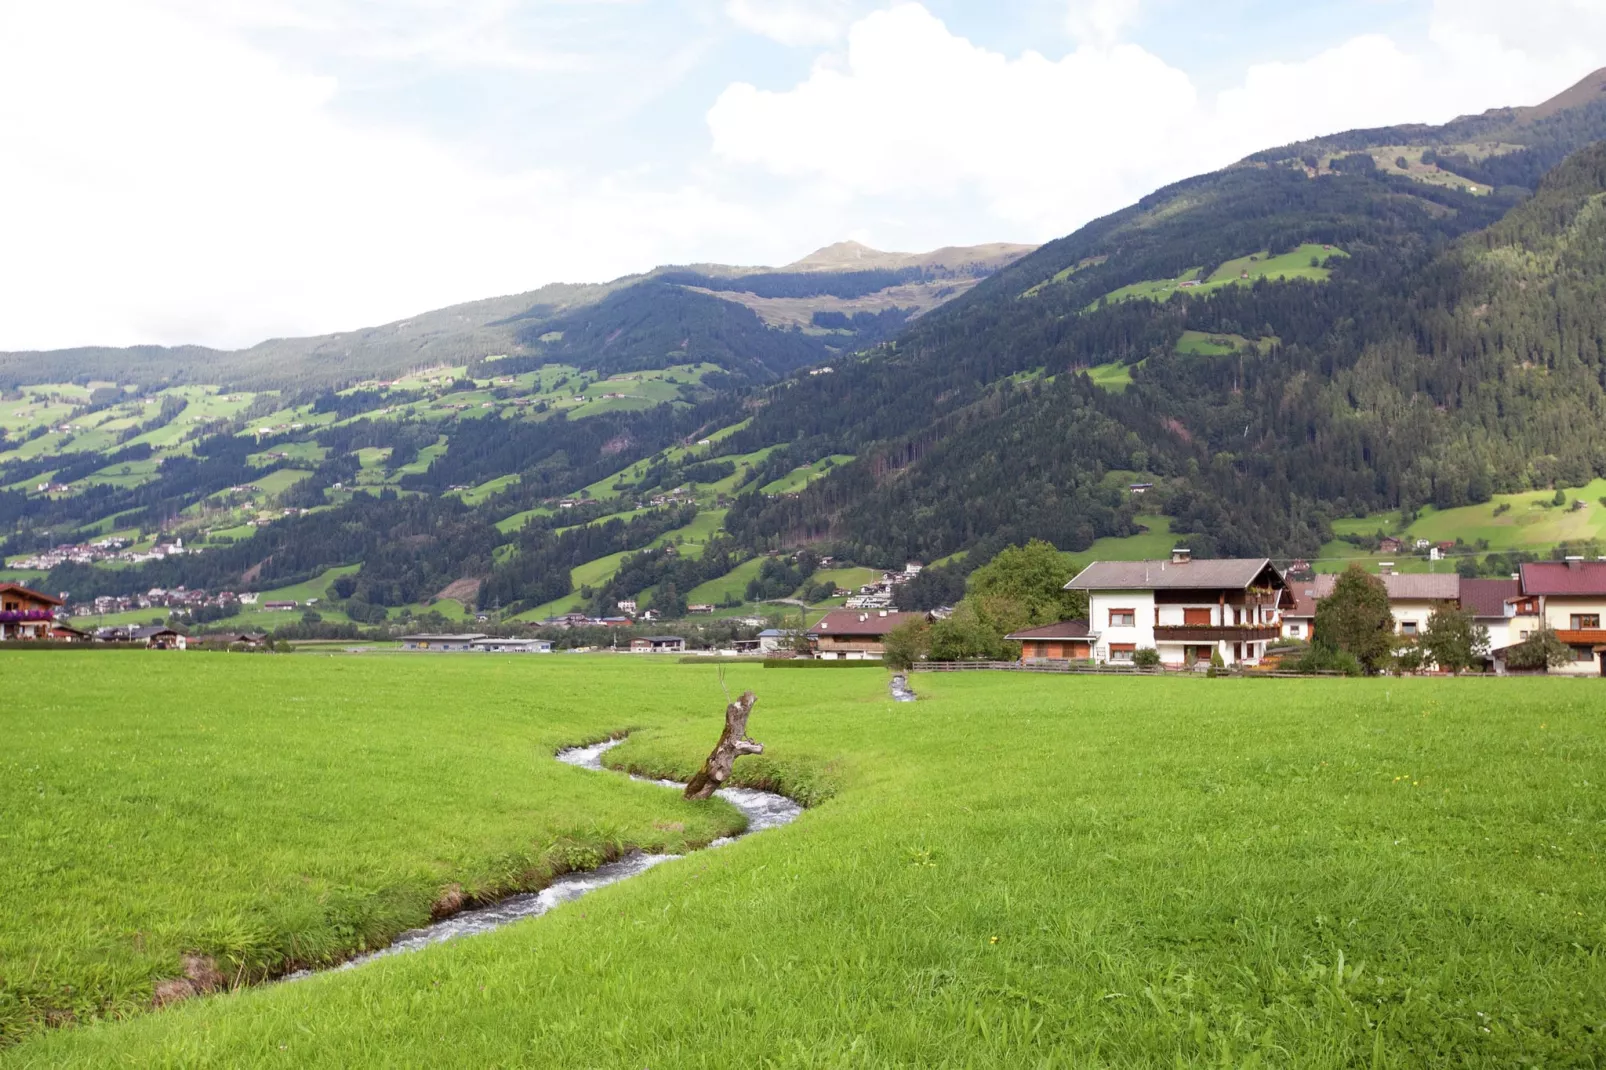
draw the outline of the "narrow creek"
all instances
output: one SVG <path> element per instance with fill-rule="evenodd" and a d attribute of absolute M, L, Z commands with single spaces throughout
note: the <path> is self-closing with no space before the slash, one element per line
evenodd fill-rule
<path fill-rule="evenodd" d="M 643 872 L 659 864 L 683 856 L 668 854 L 649 854 L 638 850 L 593 870 L 562 875 L 538 892 L 516 894 L 488 905 L 470 908 L 421 928 L 405 931 L 387 947 L 360 955 L 333 967 L 290 973 L 284 980 L 295 980 L 318 973 L 352 969 L 375 959 L 418 950 L 440 942 L 491 931 L 520 920 L 539 916 L 560 905 Z M 748 820 L 744 832 L 714 840 L 708 847 L 716 848 L 758 832 L 788 824 L 801 814 L 803 807 L 791 799 L 775 793 L 732 787 L 714 793 L 740 810 Z M 575 767 L 603 772 L 602 755 L 624 742 L 623 738 L 587 746 L 566 749 L 557 753 L 556 760 Z M 686 787 L 683 783 L 634 776 L 630 778 L 680 790 Z"/>

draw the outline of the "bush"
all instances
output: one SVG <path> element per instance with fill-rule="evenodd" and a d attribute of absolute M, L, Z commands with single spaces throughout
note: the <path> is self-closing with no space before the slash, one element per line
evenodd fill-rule
<path fill-rule="evenodd" d="M 1147 670 L 1159 668 L 1161 664 L 1161 659 L 1157 650 L 1153 648 L 1145 648 L 1134 651 L 1133 662 L 1136 667 Z"/>
<path fill-rule="evenodd" d="M 1206 673 L 1207 678 L 1216 678 L 1222 674 L 1226 668 L 1224 659 L 1218 649 L 1213 649 L 1211 655 L 1209 667 Z"/>
<path fill-rule="evenodd" d="M 1336 672 L 1349 677 L 1365 676 L 1365 670 L 1359 659 L 1349 652 L 1336 650 L 1319 644 L 1312 644 L 1302 656 L 1288 663 L 1287 668 L 1291 671 L 1304 674 L 1314 674 L 1326 672 Z"/>

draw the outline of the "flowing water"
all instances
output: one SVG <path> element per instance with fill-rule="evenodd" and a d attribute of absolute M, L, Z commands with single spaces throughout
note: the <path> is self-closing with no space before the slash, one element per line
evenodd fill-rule
<path fill-rule="evenodd" d="M 522 919 L 536 917 L 599 888 L 614 884 L 679 856 L 634 851 L 624 857 L 589 871 L 564 874 L 538 892 L 517 894 L 489 905 L 470 908 L 438 922 L 402 933 L 388 947 L 353 958 L 331 969 L 350 969 L 381 957 L 418 950 L 436 943 L 490 931 Z M 738 808 L 747 817 L 747 828 L 736 836 L 717 839 L 708 846 L 716 848 L 748 835 L 787 824 L 801 815 L 802 806 L 783 795 L 734 787 L 719 790 L 716 795 Z M 576 767 L 602 772 L 602 755 L 625 741 L 621 739 L 558 752 L 557 760 Z M 684 791 L 686 785 L 668 780 L 650 780 L 665 787 Z M 285 980 L 295 980 L 321 971 L 303 970 L 288 976 Z"/>

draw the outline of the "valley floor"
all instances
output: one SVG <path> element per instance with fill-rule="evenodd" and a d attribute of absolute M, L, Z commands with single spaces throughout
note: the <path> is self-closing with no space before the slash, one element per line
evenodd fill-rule
<path fill-rule="evenodd" d="M 685 777 L 716 738 L 725 699 L 715 667 L 578 657 L 496 659 L 0 652 L 0 674 L 29 695 L 0 713 L 0 902 L 0 1066 L 616 1066 L 1595 1065 L 1606 1059 L 1606 885 L 1600 865 L 1606 850 L 1606 705 L 1597 682 L 1549 679 L 1216 681 L 963 674 L 917 677 L 918 703 L 894 705 L 884 672 L 727 667 L 725 686 L 759 694 L 750 730 L 767 754 L 739 763 L 737 775 L 811 803 L 798 822 L 711 852 L 695 852 L 538 918 L 489 934 L 289 984 L 250 985 L 150 1013 L 153 984 L 178 975 L 185 952 L 210 953 L 229 976 L 269 975 L 294 962 L 332 961 L 417 923 L 446 891 L 492 894 L 640 846 L 686 851 L 734 827 L 733 809 L 552 762 L 558 747 L 632 731 L 609 764 Z"/>

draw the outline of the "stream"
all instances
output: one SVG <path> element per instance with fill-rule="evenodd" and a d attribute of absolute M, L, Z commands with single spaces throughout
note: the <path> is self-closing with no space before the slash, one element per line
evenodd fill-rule
<path fill-rule="evenodd" d="M 491 904 L 470 908 L 426 926 L 401 933 L 388 947 L 369 952 L 323 970 L 304 970 L 288 975 L 285 980 L 296 980 L 316 973 L 350 969 L 379 958 L 417 950 L 452 939 L 491 931 L 522 919 L 536 917 L 598 889 L 612 885 L 682 855 L 650 854 L 638 850 L 593 870 L 563 874 L 538 892 L 516 894 Z M 800 816 L 803 806 L 782 795 L 732 786 L 715 792 L 716 796 L 732 804 L 747 817 L 747 828 L 736 836 L 715 839 L 708 847 L 719 847 L 758 832 L 788 824 Z M 565 750 L 555 756 L 559 762 L 593 771 L 603 772 L 602 755 L 625 741 L 620 739 Z M 683 791 L 685 783 L 631 776 L 632 778 Z"/>

